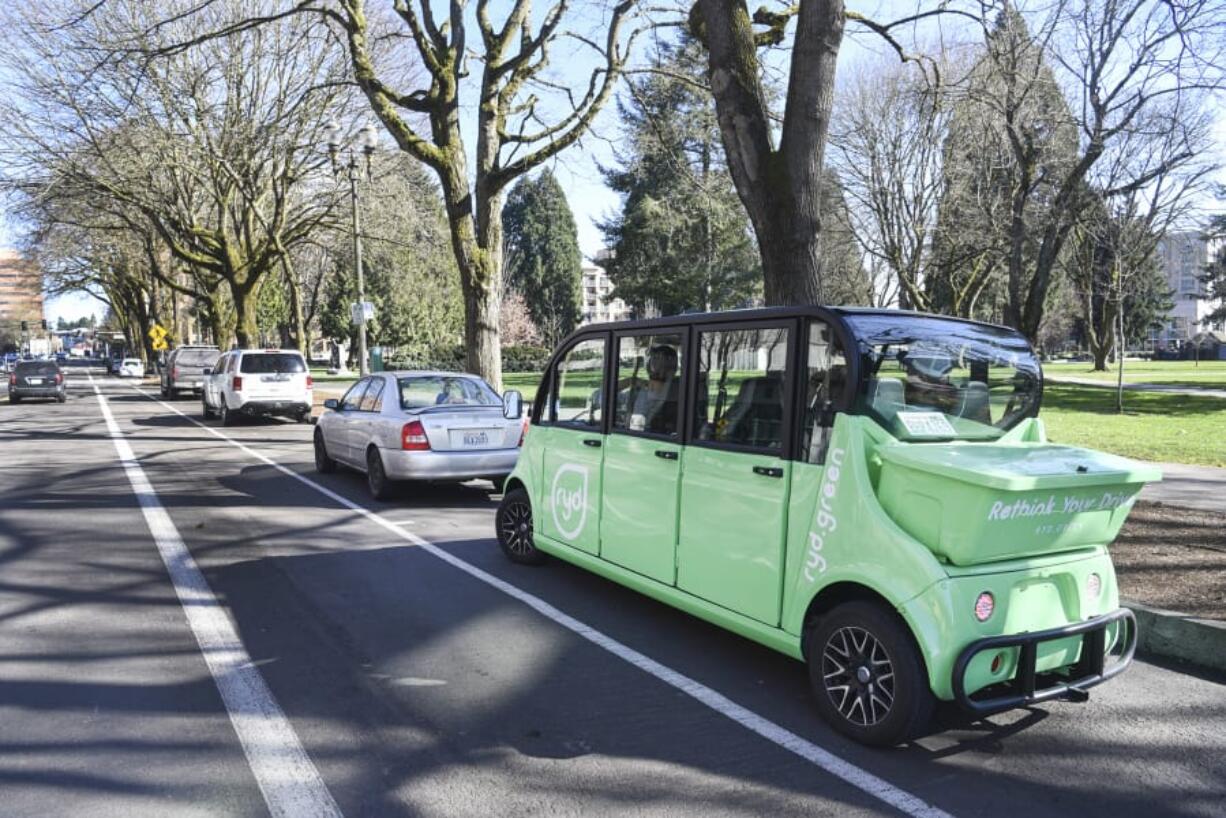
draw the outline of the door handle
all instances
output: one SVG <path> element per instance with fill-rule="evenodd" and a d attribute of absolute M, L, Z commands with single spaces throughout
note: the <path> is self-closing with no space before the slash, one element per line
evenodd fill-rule
<path fill-rule="evenodd" d="M 583 444 L 590 447 L 601 447 L 602 443 L 600 439 L 584 439 Z"/>
<path fill-rule="evenodd" d="M 672 460 L 674 461 L 678 459 L 678 453 L 670 450 L 655 450 L 655 456 L 667 460 Z"/>
<path fill-rule="evenodd" d="M 769 477 L 780 478 L 783 476 L 783 469 L 778 467 L 753 466 L 753 472 L 756 474 Z"/>

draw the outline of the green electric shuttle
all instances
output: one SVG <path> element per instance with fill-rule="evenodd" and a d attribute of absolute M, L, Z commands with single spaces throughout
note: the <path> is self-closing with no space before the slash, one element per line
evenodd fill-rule
<path fill-rule="evenodd" d="M 511 561 L 534 564 L 554 555 L 806 662 L 819 712 L 838 730 L 867 744 L 892 745 L 923 730 L 939 698 L 981 715 L 1055 698 L 1085 700 L 1088 689 L 1125 669 L 1136 647 L 1136 620 L 1120 603 L 1109 550 L 1143 484 L 1161 479 L 1158 469 L 1117 456 L 1048 442 L 1039 415 L 1043 386 L 1041 365 L 1026 339 L 1009 328 L 950 318 L 887 310 L 806 307 L 737 311 L 583 327 L 556 350 L 530 411 L 532 421 L 497 515 L 498 542 Z M 504 406 L 511 417 L 520 412 L 518 395 L 509 392 Z"/>

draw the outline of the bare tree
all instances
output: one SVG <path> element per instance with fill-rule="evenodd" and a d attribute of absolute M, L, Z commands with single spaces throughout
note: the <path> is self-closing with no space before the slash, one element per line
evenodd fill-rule
<path fill-rule="evenodd" d="M 827 298 L 822 273 L 821 233 L 824 228 L 821 207 L 823 164 L 835 90 L 835 69 L 847 22 L 858 24 L 884 39 L 905 60 L 914 59 L 895 37 L 896 30 L 940 14 L 966 14 L 940 2 L 904 18 L 882 23 L 845 8 L 842 0 L 804 0 L 774 10 L 762 5 L 751 17 L 745 0 L 696 0 L 689 15 L 690 30 L 708 49 L 708 75 L 732 178 L 757 235 L 763 267 L 765 300 L 769 304 L 819 303 Z M 783 112 L 774 112 L 763 76 L 767 67 L 758 51 L 787 44 L 790 49 Z"/>
<path fill-rule="evenodd" d="M 614 0 L 574 4 L 569 0 L 555 0 L 539 18 L 533 15 L 531 0 L 513 0 L 501 15 L 490 0 L 478 0 L 472 10 L 467 0 L 449 0 L 445 17 L 436 16 L 431 0 L 392 0 L 372 10 L 365 0 L 285 0 L 263 4 L 236 24 L 215 28 L 207 37 L 224 36 L 298 15 L 316 15 L 329 21 L 345 42 L 353 79 L 401 150 L 429 166 L 440 179 L 453 252 L 460 272 L 465 304 L 465 332 L 469 369 L 498 387 L 501 383 L 499 324 L 503 254 L 500 214 L 507 185 L 581 140 L 607 102 L 621 74 L 637 30 L 630 27 L 639 0 Z M 465 134 L 467 112 L 475 112 L 475 134 Z M 192 8 L 197 12 L 220 0 L 199 0 Z M 479 75 L 470 79 L 473 63 L 479 64 Z M 567 59 L 554 65 L 557 50 Z M 180 42 L 186 48 L 200 38 Z"/>
<path fill-rule="evenodd" d="M 877 284 L 886 293 L 896 288 L 898 304 L 901 308 L 934 311 L 930 289 L 925 288 L 925 276 L 934 273 L 930 261 L 938 210 L 947 183 L 942 158 L 951 113 L 947 86 L 934 84 L 915 66 L 893 60 L 864 67 L 842 86 L 831 129 L 831 163 L 840 172 L 848 198 L 852 230 L 877 271 L 889 277 Z M 970 306 L 985 276 L 969 276 L 956 287 L 961 297 L 955 303 Z M 947 83 L 954 72 L 948 68 L 941 73 Z M 968 315 L 970 311 L 956 310 L 957 314 Z"/>
<path fill-rule="evenodd" d="M 1205 103 L 1223 89 L 1226 6 L 1214 0 L 1195 0 L 1176 4 L 1153 0 L 1070 0 L 1026 12 L 1008 3 L 986 4 L 982 22 L 988 44 L 985 57 L 999 82 L 982 85 L 975 101 L 1002 126 L 1011 159 L 1010 217 L 1007 228 L 1008 323 L 1035 339 L 1042 323 L 1047 300 L 1067 240 L 1089 200 L 1085 192 L 1091 186 L 1108 199 L 1126 197 L 1155 185 L 1164 176 L 1185 171 L 1195 174 L 1206 149 Z M 1065 129 L 1075 136 L 1076 148 L 1068 157 L 1043 150 L 1052 133 Z M 1068 103 L 1065 109 L 1041 102 L 1056 89 Z"/>
<path fill-rule="evenodd" d="M 10 182 L 29 187 L 46 179 L 48 166 L 74 190 L 111 201 L 125 212 L 142 216 L 172 256 L 203 277 L 221 281 L 235 316 L 235 335 L 243 347 L 257 343 L 256 295 L 266 274 L 284 269 L 288 252 L 330 216 L 336 197 L 330 194 L 331 176 L 320 172 L 327 160 L 319 146 L 328 111 L 345 100 L 345 64 L 334 56 L 329 29 L 318 20 L 283 21 L 221 40 L 207 40 L 155 62 L 133 58 L 133 53 L 154 53 L 199 31 L 223 26 L 247 9 L 237 0 L 211 3 L 207 9 L 145 35 L 144 5 L 134 0 L 113 0 L 103 5 L 82 0 L 63 6 L 36 0 L 9 19 L 9 46 L 2 58 L 9 85 L 9 101 L 0 107 L 10 128 Z M 161 282 L 199 297 L 215 288 L 182 286 L 172 274 L 158 274 Z"/>

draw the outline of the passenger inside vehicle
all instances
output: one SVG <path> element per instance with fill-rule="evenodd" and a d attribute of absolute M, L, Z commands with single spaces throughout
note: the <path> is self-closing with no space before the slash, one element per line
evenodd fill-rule
<path fill-rule="evenodd" d="M 638 361 L 633 375 L 618 384 L 618 393 L 621 410 L 629 419 L 628 429 L 639 431 L 645 431 L 663 434 L 674 434 L 680 393 L 680 382 L 678 376 L 678 350 L 672 346 L 660 344 L 652 347 L 646 359 L 646 381 L 641 380 L 638 371 Z"/>

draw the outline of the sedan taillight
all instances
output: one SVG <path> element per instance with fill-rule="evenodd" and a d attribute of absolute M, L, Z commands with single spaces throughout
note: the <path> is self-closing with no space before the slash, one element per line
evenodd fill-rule
<path fill-rule="evenodd" d="M 241 376 L 234 376 L 232 379 L 232 390 L 237 392 L 242 390 L 242 380 Z"/>
<path fill-rule="evenodd" d="M 401 438 L 402 442 L 402 449 L 408 451 L 421 451 L 430 450 L 430 445 L 421 421 L 413 420 L 403 426 Z"/>

